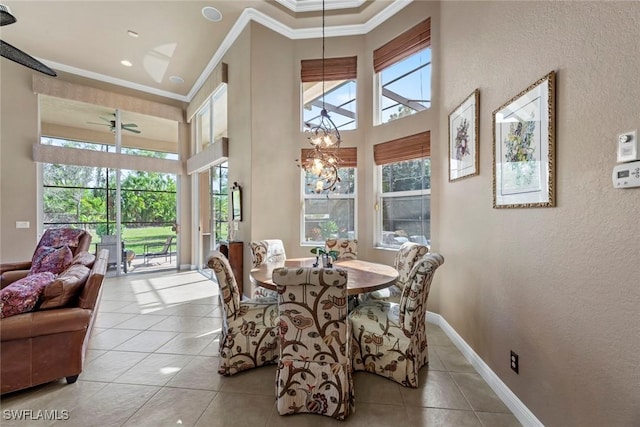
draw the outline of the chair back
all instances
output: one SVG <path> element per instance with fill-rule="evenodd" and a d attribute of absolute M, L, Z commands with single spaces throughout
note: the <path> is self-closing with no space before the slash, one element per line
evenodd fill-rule
<path fill-rule="evenodd" d="M 212 269 L 216 276 L 220 293 L 220 297 L 225 313 L 226 319 L 234 319 L 242 314 L 239 311 L 241 298 L 236 280 L 234 276 L 230 265 L 226 257 L 220 251 L 212 251 L 207 262 L 208 267 Z"/>
<path fill-rule="evenodd" d="M 400 247 L 396 255 L 394 263 L 394 268 L 398 271 L 399 275 L 396 281 L 396 285 L 402 290 L 408 281 L 412 270 L 417 261 L 429 252 L 429 247 L 412 242 L 405 242 Z"/>
<path fill-rule="evenodd" d="M 168 253 L 171 249 L 171 247 L 173 243 L 173 241 L 176 236 L 172 235 L 170 236 L 168 236 L 163 247 L 162 253 Z"/>
<path fill-rule="evenodd" d="M 409 275 L 400 299 L 399 312 L 399 322 L 402 326 L 407 336 L 413 336 L 419 333 L 424 334 L 424 325 L 427 308 L 427 301 L 431 284 L 437 268 L 444 263 L 444 258 L 441 254 L 435 253 L 430 253 L 425 255 L 416 262 Z"/>
<path fill-rule="evenodd" d="M 339 269 L 308 268 L 278 268 L 273 271 L 272 279 L 277 286 L 279 295 L 278 310 L 279 314 L 280 354 L 276 385 L 279 414 L 307 412 L 344 419 L 353 408 L 353 385 L 351 373 L 350 342 L 347 296 L 347 271 Z"/>
<path fill-rule="evenodd" d="M 266 239 L 268 240 L 251 241 L 249 245 L 251 250 L 252 256 L 253 268 L 257 268 L 261 265 L 268 262 L 277 262 L 286 260 L 286 254 L 282 240 L 278 239 Z"/>
<path fill-rule="evenodd" d="M 358 245 L 357 239 L 336 238 L 326 239 L 325 246 L 325 251 L 334 251 L 338 252 L 337 260 L 357 259 Z"/>
<path fill-rule="evenodd" d="M 92 238 L 90 234 L 84 230 L 72 228 L 50 228 L 52 229 L 47 229 L 41 238 L 36 248 L 36 252 L 39 247 L 60 247 L 65 245 L 69 246 L 73 255 L 83 251 L 89 251 Z"/>

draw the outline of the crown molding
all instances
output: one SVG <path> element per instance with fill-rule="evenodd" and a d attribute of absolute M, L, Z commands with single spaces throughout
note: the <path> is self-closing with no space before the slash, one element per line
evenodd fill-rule
<path fill-rule="evenodd" d="M 253 8 L 247 8 L 242 13 L 219 47 L 210 61 L 194 84 L 187 96 L 188 102 L 190 102 L 209 76 L 244 29 L 252 20 L 292 40 L 315 38 L 322 38 L 322 27 L 303 29 L 294 29 L 267 15 Z M 360 35 L 366 34 L 410 4 L 414 0 L 395 0 L 387 7 L 364 24 L 345 25 L 341 26 L 325 27 L 325 37 L 334 37 Z"/>
<path fill-rule="evenodd" d="M 248 24 L 253 21 L 262 25 L 292 40 L 298 40 L 322 37 L 322 27 L 294 29 L 271 17 L 253 8 L 246 8 L 234 24 L 209 62 L 186 96 L 102 74 L 47 60 L 43 58 L 36 58 L 53 69 L 151 94 L 188 103 L 192 101 L 195 95 L 218 64 Z M 335 37 L 359 35 L 367 34 L 381 24 L 411 3 L 414 0 L 396 0 L 364 24 L 345 25 L 341 26 L 325 27 L 325 37 Z M 365 0 L 338 0 L 327 3 L 334 9 L 349 7 L 358 7 L 357 3 L 361 4 Z M 282 4 L 296 5 L 297 9 L 310 8 L 322 2 L 319 0 L 305 0 L 305 5 L 298 5 L 299 0 L 276 0 Z"/>
<path fill-rule="evenodd" d="M 322 10 L 323 4 L 322 0 L 275 0 L 280 4 L 296 13 L 305 12 L 318 11 Z M 327 0 L 324 6 L 325 10 L 357 8 L 366 2 L 366 0 Z"/>

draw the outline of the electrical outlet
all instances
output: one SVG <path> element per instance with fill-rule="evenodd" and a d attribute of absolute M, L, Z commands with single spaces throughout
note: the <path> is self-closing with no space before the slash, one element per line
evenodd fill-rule
<path fill-rule="evenodd" d="M 516 374 L 519 374 L 519 363 L 518 359 L 519 357 L 515 352 L 511 351 L 510 354 L 510 366 L 512 370 L 516 372 Z"/>

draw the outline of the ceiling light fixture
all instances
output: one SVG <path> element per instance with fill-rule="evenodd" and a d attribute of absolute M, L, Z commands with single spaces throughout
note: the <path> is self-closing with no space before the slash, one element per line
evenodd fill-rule
<path fill-rule="evenodd" d="M 170 76 L 169 79 L 172 82 L 177 84 L 181 84 L 184 83 L 184 79 L 179 76 L 177 76 L 173 75 L 175 76 Z"/>
<path fill-rule="evenodd" d="M 128 30 L 127 33 L 130 36 L 134 38 L 138 38 L 139 36 L 140 35 L 136 32 L 132 30 Z"/>
<path fill-rule="evenodd" d="M 222 20 L 222 16 L 221 12 L 217 9 L 213 7 L 209 6 L 207 6 L 202 9 L 202 15 L 208 20 L 214 22 L 219 22 Z"/>
<path fill-rule="evenodd" d="M 120 61 L 122 65 L 128 67 L 132 67 L 133 64 L 129 61 L 127 60 L 124 60 Z"/>
<path fill-rule="evenodd" d="M 313 148 L 301 162 L 301 166 L 305 171 L 314 175 L 316 179 L 315 183 L 309 183 L 315 193 L 330 192 L 335 190 L 340 180 L 338 173 L 338 169 L 342 160 L 338 157 L 341 140 L 340 134 L 334 123 L 331 119 L 325 107 L 325 3 L 324 0 L 322 2 L 322 109 L 320 115 L 320 120 L 318 124 L 307 124 L 312 135 L 308 138 Z"/>

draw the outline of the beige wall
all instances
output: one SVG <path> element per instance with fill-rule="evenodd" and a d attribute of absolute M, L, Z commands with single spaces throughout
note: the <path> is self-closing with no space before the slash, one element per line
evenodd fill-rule
<path fill-rule="evenodd" d="M 32 90 L 32 73 L 26 68 L 3 58 L 0 63 L 0 224 L 1 228 L 0 239 L 0 258 L 1 262 L 22 261 L 30 259 L 38 240 L 37 231 L 37 200 L 36 193 L 37 173 L 36 164 L 32 160 L 32 144 L 38 141 L 37 97 Z M 16 221 L 30 221 L 30 229 L 16 229 Z"/>
<path fill-rule="evenodd" d="M 640 189 L 614 190 L 611 180 L 612 167 L 616 164 L 616 134 L 640 127 L 639 105 L 640 93 L 640 2 L 618 2 L 442 2 L 440 26 L 441 89 L 440 138 L 445 145 L 448 113 L 476 88 L 480 89 L 480 176 L 448 184 L 447 151 L 442 148 L 434 160 L 442 165 L 434 179 L 442 195 L 435 207 L 438 220 L 433 222 L 436 246 L 446 259 L 434 291 L 437 310 L 534 414 L 547 426 L 637 426 L 640 422 L 640 264 L 638 256 Z M 552 69 L 557 71 L 556 208 L 492 210 L 492 112 Z M 520 355 L 520 375 L 509 370 L 509 350 Z"/>
<path fill-rule="evenodd" d="M 327 39 L 327 56 L 359 55 L 358 131 L 345 132 L 345 146 L 358 146 L 359 236 L 363 258 L 391 263 L 394 252 L 372 249 L 374 211 L 372 145 L 425 130 L 431 130 L 433 172 L 432 247 L 447 259 L 434 281 L 428 309 L 441 314 L 541 422 L 549 426 L 633 426 L 640 421 L 640 366 L 640 299 L 638 250 L 640 189 L 614 190 L 611 183 L 617 133 L 640 127 L 638 112 L 640 58 L 638 54 L 640 3 L 516 2 L 425 2 L 416 1 L 368 35 Z M 307 139 L 299 132 L 299 59 L 319 56 L 318 40 L 289 40 L 257 24 L 250 24 L 224 58 L 229 65 L 229 126 L 230 180 L 244 185 L 244 216 L 237 239 L 283 238 L 289 256 L 305 256 L 309 251 L 299 245 L 300 207 L 299 171 L 294 162 Z M 557 71 L 557 208 L 492 210 L 492 111 L 552 69 Z M 31 71 L 3 59 L 0 77 L 1 102 L 0 181 L 0 260 L 18 260 L 31 256 L 36 240 L 36 170 L 31 158 L 31 145 L 37 138 L 37 103 L 31 89 Z M 380 127 L 371 127 L 371 50 L 428 16 L 432 16 L 434 60 L 433 109 Z M 448 183 L 447 114 L 476 88 L 480 88 L 480 176 Z M 520 375 L 508 370 L 510 349 L 520 354 Z M 31 220 L 31 230 L 15 230 L 15 220 Z"/>

